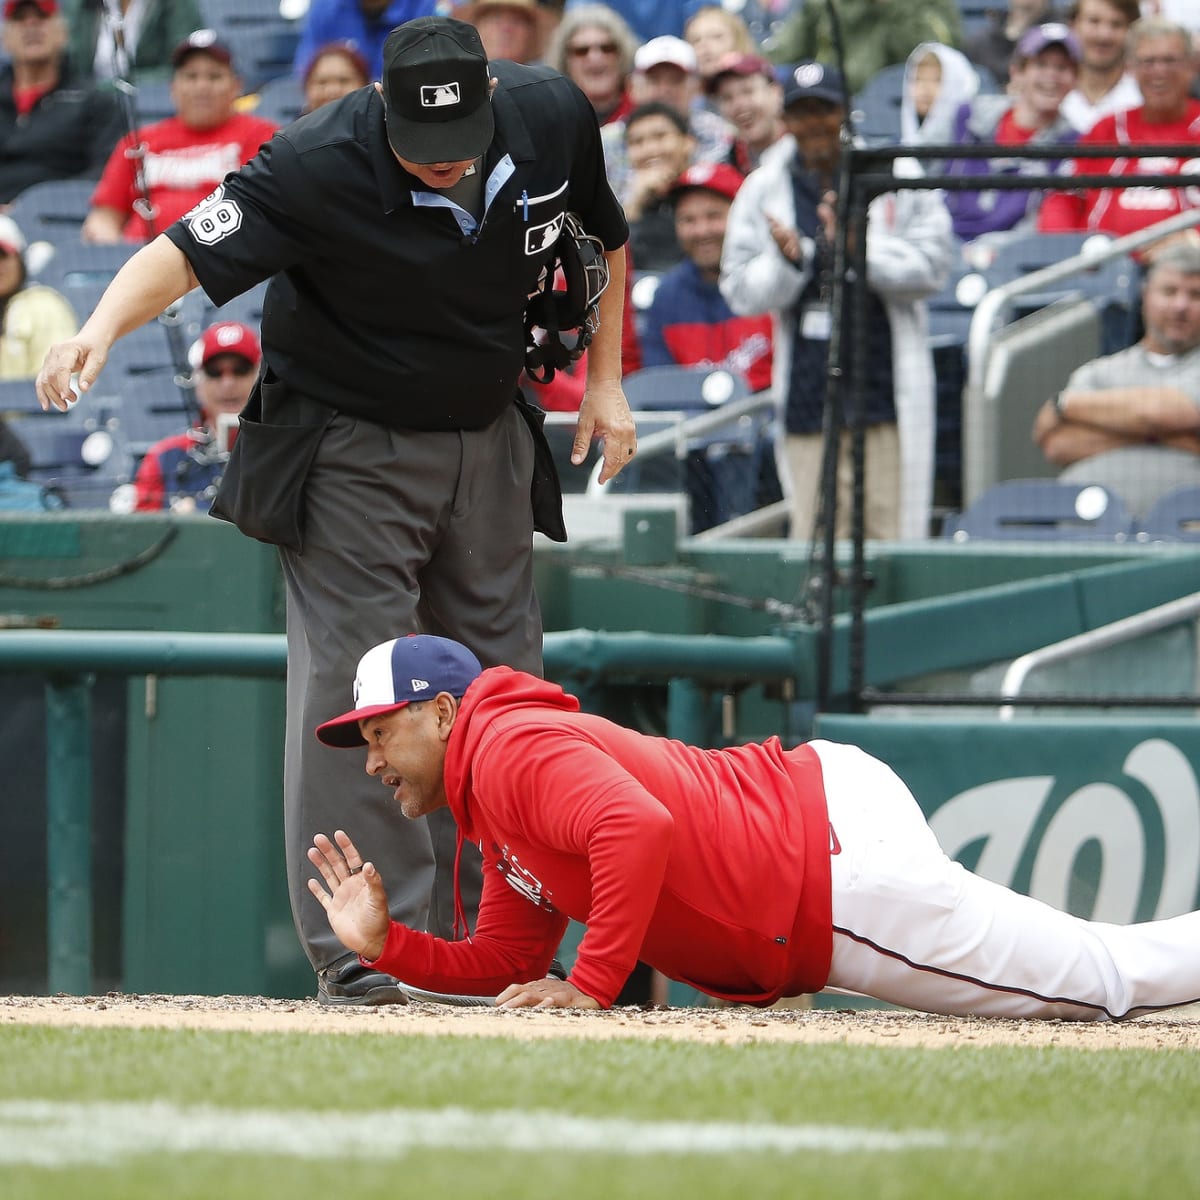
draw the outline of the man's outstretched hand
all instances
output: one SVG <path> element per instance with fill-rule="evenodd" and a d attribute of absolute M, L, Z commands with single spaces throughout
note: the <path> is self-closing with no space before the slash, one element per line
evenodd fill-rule
<path fill-rule="evenodd" d="M 345 946 L 370 961 L 376 960 L 384 949 L 390 924 L 387 896 L 378 872 L 372 863 L 365 863 L 351 839 L 343 830 L 335 832 L 336 846 L 325 834 L 317 834 L 306 856 L 320 873 L 328 889 L 315 879 L 308 880 L 309 890 L 323 906 L 333 931 Z"/>
<path fill-rule="evenodd" d="M 519 1007 L 600 1009 L 600 1003 L 593 998 L 581 992 L 568 982 L 550 977 L 519 984 L 510 985 L 499 994 L 496 1001 L 498 1007 L 515 1008 Z"/>

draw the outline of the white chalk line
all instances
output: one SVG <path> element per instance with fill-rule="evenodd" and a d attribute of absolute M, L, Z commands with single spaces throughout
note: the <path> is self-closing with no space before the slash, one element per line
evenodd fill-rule
<path fill-rule="evenodd" d="M 302 1159 L 345 1158 L 393 1159 L 417 1150 L 467 1147 L 481 1151 L 543 1152 L 550 1147 L 618 1156 L 828 1152 L 833 1153 L 892 1152 L 949 1148 L 951 1139 L 937 1130 L 896 1131 L 837 1125 L 795 1125 L 698 1121 L 645 1121 L 572 1115 L 536 1110 L 471 1111 L 457 1106 L 439 1109 L 395 1108 L 374 1111 L 249 1109 L 153 1102 L 74 1102 L 12 1100 L 0 1102 L 0 1164 L 53 1168 L 86 1165 L 114 1165 L 136 1156 L 191 1153 L 274 1156 Z"/>

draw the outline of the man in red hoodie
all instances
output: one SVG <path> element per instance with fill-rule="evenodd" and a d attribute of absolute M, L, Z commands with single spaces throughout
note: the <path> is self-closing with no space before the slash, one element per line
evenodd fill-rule
<path fill-rule="evenodd" d="M 502 666 L 485 670 L 464 646 L 440 637 L 416 635 L 379 644 L 358 662 L 354 709 L 321 725 L 316 735 L 329 746 L 367 746 L 367 771 L 391 789 L 403 816 L 416 818 L 448 805 L 458 825 L 460 845 L 475 841 L 483 851 L 484 881 L 477 926 L 460 941 L 441 940 L 390 920 L 383 881 L 346 833 L 318 834 L 307 855 L 324 880 L 308 883 L 341 941 L 370 965 L 425 990 L 495 996 L 499 1005 L 608 1008 L 639 957 L 670 977 L 727 1000 L 761 1005 L 828 986 L 931 1012 L 1083 1020 L 1118 1019 L 1200 1000 L 1200 912 L 1129 927 L 1087 922 L 980 878 L 945 857 L 910 792 L 890 769 L 857 748 L 819 741 L 786 750 L 779 741 L 711 751 L 637 733 L 587 713 L 556 685 Z M 588 926 L 567 981 L 544 977 L 570 917 Z"/>

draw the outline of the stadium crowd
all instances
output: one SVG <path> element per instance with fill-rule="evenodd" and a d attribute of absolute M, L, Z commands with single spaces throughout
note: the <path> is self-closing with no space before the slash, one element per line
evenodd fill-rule
<path fill-rule="evenodd" d="M 961 466 L 944 466 L 939 440 L 962 420 L 953 370 L 963 372 L 965 331 L 951 349 L 929 318 L 969 268 L 1003 260 L 1006 245 L 1043 234 L 1120 237 L 1197 206 L 1200 190 L 1188 182 L 1200 155 L 1074 160 L 1072 145 L 1176 146 L 1200 140 L 1195 38 L 1186 7 L 1159 0 L 1077 0 L 1058 10 L 1046 0 L 1018 0 L 987 10 L 960 0 L 837 0 L 844 50 L 840 57 L 824 0 L 758 1 L 730 7 L 693 0 L 628 0 L 559 4 L 547 0 L 471 0 L 452 14 L 476 25 L 490 56 L 548 65 L 576 82 L 596 112 L 610 181 L 631 225 L 625 372 L 670 365 L 725 370 L 752 394 L 771 389 L 782 421 L 775 457 L 791 508 L 791 537 L 813 537 L 822 519 L 810 483 L 818 462 L 830 341 L 833 248 L 840 233 L 836 173 L 844 121 L 866 141 L 910 146 L 914 157 L 895 161 L 898 175 L 1063 174 L 1062 188 L 1013 190 L 957 181 L 943 191 L 900 190 L 872 202 L 866 242 L 868 328 L 854 333 L 866 347 L 868 536 L 921 537 L 937 532 L 939 507 L 961 501 Z M 219 0 L 123 0 L 119 24 L 108 7 L 77 0 L 4 0 L 0 37 L 7 62 L 0 71 L 0 197 L 10 232 L 0 252 L 58 313 L 89 302 L 63 283 L 81 244 L 137 248 L 219 186 L 225 173 L 252 159 L 279 126 L 378 78 L 381 43 L 396 23 L 448 10 L 442 0 L 324 0 L 247 3 L 236 35 Z M 203 307 L 189 308 L 187 337 L 161 338 L 165 367 L 214 321 L 255 322 L 253 306 Z M 548 386 L 529 388 L 547 410 L 578 407 L 587 357 Z M 1071 188 L 1073 173 L 1180 176 L 1180 187 Z M 34 362 L 35 348 L 16 353 L 16 338 L 31 338 L 9 295 L 0 334 L 0 363 Z M 692 488 L 694 530 L 736 514 L 724 498 Z M 1140 343 L 1142 305 L 1134 290 L 1127 329 L 1102 347 L 1113 354 Z M 1135 283 L 1163 246 L 1200 241 L 1192 229 L 1146 247 L 1134 261 Z M 995 157 L 921 157 L 924 146 L 997 146 Z M 60 220 L 61 188 L 87 181 L 87 205 Z M 1062 161 L 1021 159 L 1021 146 L 1062 145 Z M 4 445 L 19 441 L 20 418 L 12 417 Z M 741 487 L 746 506 L 768 493 Z M 1200 395 L 1191 397 L 1200 434 Z"/>

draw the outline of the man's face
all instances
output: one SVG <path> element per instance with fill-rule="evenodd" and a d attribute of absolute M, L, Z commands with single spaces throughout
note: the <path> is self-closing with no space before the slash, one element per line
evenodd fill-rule
<path fill-rule="evenodd" d="M 1124 14 L 1106 0 L 1082 0 L 1072 27 L 1080 44 L 1083 65 L 1101 71 L 1112 69 L 1124 59 L 1129 23 Z"/>
<path fill-rule="evenodd" d="M 626 131 L 626 146 L 629 163 L 633 170 L 659 169 L 673 176 L 680 174 L 688 166 L 693 144 L 691 137 L 681 132 L 670 118 L 662 114 L 651 114 L 643 117 L 628 125 Z"/>
<path fill-rule="evenodd" d="M 392 0 L 358 0 L 360 11 L 369 18 L 374 18 L 382 15 L 389 5 Z"/>
<path fill-rule="evenodd" d="M 1062 101 L 1075 84 L 1077 72 L 1074 61 L 1061 45 L 1052 45 L 1020 63 L 1014 62 L 1010 69 L 1010 89 L 1036 117 L 1040 123 L 1051 123 L 1058 114 Z"/>
<path fill-rule="evenodd" d="M 785 125 L 796 141 L 800 153 L 809 169 L 827 173 L 837 165 L 841 152 L 840 139 L 844 110 L 842 106 L 826 100 L 813 98 L 796 101 L 784 110 Z"/>
<path fill-rule="evenodd" d="M 395 156 L 403 169 L 416 178 L 429 189 L 442 190 L 452 187 L 461 181 L 467 173 L 475 164 L 476 159 L 426 164 L 413 163 L 397 154 Z"/>
<path fill-rule="evenodd" d="M 1153 352 L 1163 354 L 1182 354 L 1200 345 L 1200 275 L 1186 274 L 1176 268 L 1164 266 L 1154 271 L 1145 286 L 1143 296 L 1143 319 L 1146 330 L 1145 346 Z"/>
<path fill-rule="evenodd" d="M 234 112 L 234 103 L 240 93 L 240 80 L 231 67 L 205 53 L 192 52 L 174 72 L 171 85 L 171 94 L 179 118 L 189 129 L 202 130 L 214 128 L 229 120 Z"/>
<path fill-rule="evenodd" d="M 677 240 L 685 256 L 693 261 L 703 274 L 713 276 L 719 274 L 721 256 L 731 202 L 709 189 L 693 188 L 679 195 L 675 208 L 675 225 Z"/>
<path fill-rule="evenodd" d="M 321 55 L 309 71 L 305 84 L 305 106 L 310 111 L 332 102 L 363 86 L 366 82 L 352 61 L 343 54 L 331 52 Z"/>
<path fill-rule="evenodd" d="M 1151 115 L 1158 113 L 1168 116 L 1183 112 L 1195 71 L 1191 47 L 1182 39 L 1173 35 L 1144 37 L 1132 52 L 1131 69 L 1142 93 L 1147 112 Z"/>
<path fill-rule="evenodd" d="M 942 69 L 940 61 L 935 55 L 929 55 L 917 64 L 911 83 L 910 93 L 915 112 L 922 120 L 928 115 L 934 104 L 940 91 L 942 79 Z"/>
<path fill-rule="evenodd" d="M 0 302 L 7 301 L 21 286 L 24 279 L 24 273 L 21 255 L 0 246 Z"/>
<path fill-rule="evenodd" d="M 46 16 L 33 4 L 24 4 L 17 9 L 12 18 L 4 23 L 3 34 L 3 44 L 14 64 L 19 65 L 37 65 L 58 60 L 65 48 L 67 40 L 67 25 L 60 15 Z"/>
<path fill-rule="evenodd" d="M 444 781 L 445 744 L 449 731 L 438 700 L 408 705 L 385 715 L 361 721 L 358 726 L 368 745 L 366 771 L 393 790 L 393 796 L 405 817 L 416 820 L 447 805 Z"/>
<path fill-rule="evenodd" d="M 257 366 L 239 354 L 223 353 L 214 356 L 204 363 L 195 376 L 195 396 L 207 420 L 214 423 L 219 414 L 239 414 L 247 402 L 257 375 Z"/>
<path fill-rule="evenodd" d="M 782 90 L 779 85 L 758 74 L 746 76 L 727 74 L 717 84 L 715 95 L 720 115 L 735 127 L 739 136 L 754 146 L 773 139 L 782 107 Z"/>
<path fill-rule="evenodd" d="M 488 58 L 509 60 L 522 63 L 530 61 L 534 56 L 538 30 L 533 15 L 528 9 L 513 7 L 498 6 L 484 10 L 473 22 L 478 32 Z"/>
<path fill-rule="evenodd" d="M 688 113 L 694 90 L 694 77 L 682 68 L 671 63 L 660 63 L 635 74 L 635 103 L 641 103 L 654 101 L 663 103 L 684 115 Z"/>
<path fill-rule="evenodd" d="M 698 70 L 702 76 L 712 75 L 722 57 L 742 48 L 736 42 L 731 23 L 722 12 L 702 10 L 688 23 L 685 38 L 696 53 Z"/>
<path fill-rule="evenodd" d="M 619 46 L 609 31 L 597 26 L 581 26 L 571 36 L 565 48 L 567 74 L 593 104 L 602 103 L 620 94 L 623 85 Z"/>

